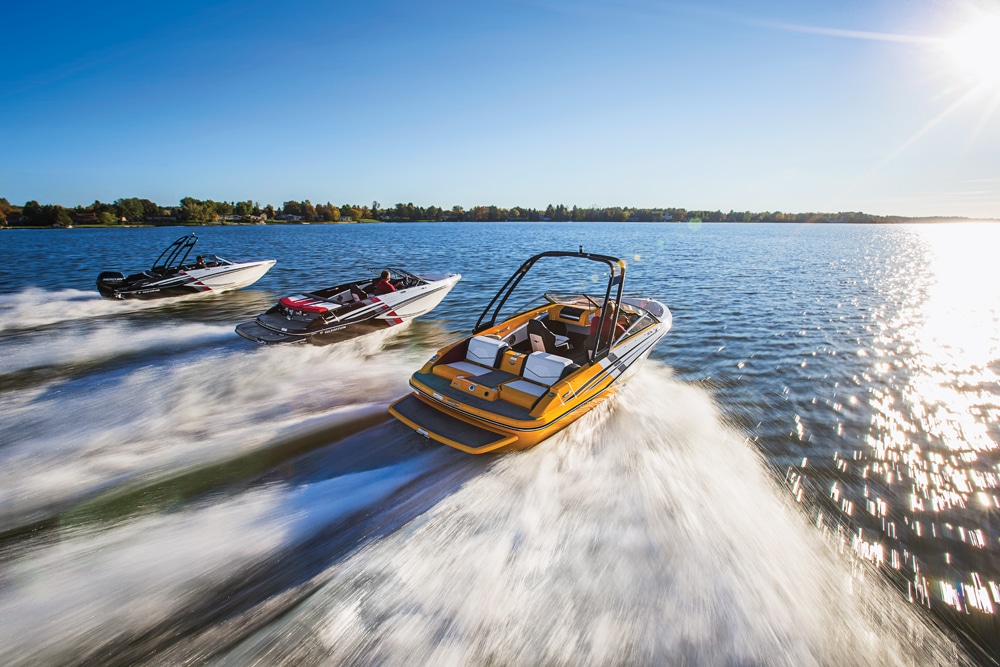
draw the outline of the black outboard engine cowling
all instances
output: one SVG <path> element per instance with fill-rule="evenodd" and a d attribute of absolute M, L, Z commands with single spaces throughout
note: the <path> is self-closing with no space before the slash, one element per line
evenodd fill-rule
<path fill-rule="evenodd" d="M 108 298 L 119 298 L 115 290 L 125 284 L 125 277 L 122 272 L 108 271 L 99 274 L 97 281 L 97 287 L 101 295 Z"/>

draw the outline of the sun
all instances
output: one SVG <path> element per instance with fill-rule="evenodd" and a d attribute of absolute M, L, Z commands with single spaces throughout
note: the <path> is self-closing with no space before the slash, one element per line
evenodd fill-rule
<path fill-rule="evenodd" d="M 977 13 L 966 25 L 942 41 L 943 47 L 957 73 L 974 85 L 1000 89 L 1000 13 Z"/>

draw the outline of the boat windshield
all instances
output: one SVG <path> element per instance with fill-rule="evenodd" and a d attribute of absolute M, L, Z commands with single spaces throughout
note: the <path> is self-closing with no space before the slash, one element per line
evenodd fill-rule
<path fill-rule="evenodd" d="M 542 296 L 550 303 L 564 305 L 580 306 L 589 308 L 594 307 L 599 307 L 604 301 L 604 296 L 582 294 L 566 295 L 547 292 Z"/>
<path fill-rule="evenodd" d="M 408 288 L 427 283 L 424 279 L 403 269 L 396 267 L 384 267 L 389 271 L 394 283 L 399 283 L 399 287 L 403 287 Z M 381 272 L 381 269 L 375 269 L 370 267 L 366 267 L 368 271 L 378 276 Z"/>
<path fill-rule="evenodd" d="M 599 307 L 612 310 L 606 316 L 617 317 L 624 283 L 625 263 L 611 256 L 585 253 L 581 247 L 580 252 L 551 251 L 538 254 L 525 261 L 500 289 L 483 311 L 474 329 L 478 333 L 525 310 L 523 305 L 530 298 L 530 303 L 537 303 L 539 294 L 544 295 L 545 302 L 581 306 L 585 308 Z M 594 339 L 591 358 L 596 360 L 606 355 L 610 349 L 612 335 L 603 331 Z M 569 297 L 560 292 L 548 291 L 554 284 L 568 289 Z"/>

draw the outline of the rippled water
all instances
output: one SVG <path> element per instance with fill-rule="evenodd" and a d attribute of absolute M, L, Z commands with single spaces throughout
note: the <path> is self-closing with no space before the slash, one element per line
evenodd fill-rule
<path fill-rule="evenodd" d="M 142 269 L 183 229 L 35 230 L 0 234 L 0 664 L 214 662 L 224 664 L 932 664 L 996 660 L 1000 581 L 997 477 L 1000 397 L 1000 284 L 989 275 L 1000 227 L 989 224 L 870 226 L 611 224 L 415 224 L 198 228 L 199 249 L 235 259 L 276 258 L 279 264 L 253 287 L 231 294 L 142 303 L 101 301 L 92 282 L 103 269 Z M 580 247 L 628 259 L 627 291 L 661 298 L 674 313 L 674 327 L 621 395 L 556 437 L 524 453 L 476 458 L 433 445 L 388 418 L 384 406 L 406 392 L 407 377 L 436 348 L 470 328 L 499 284 L 531 253 Z M 404 327 L 332 347 L 255 347 L 232 331 L 285 293 L 341 282 L 385 263 L 419 271 L 460 271 L 464 279 L 434 312 Z M 601 283 L 598 275 L 561 275 L 562 291 Z"/>

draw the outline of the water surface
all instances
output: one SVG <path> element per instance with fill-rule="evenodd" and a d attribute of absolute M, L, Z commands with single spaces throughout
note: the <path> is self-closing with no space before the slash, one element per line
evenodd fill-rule
<path fill-rule="evenodd" d="M 1000 286 L 988 273 L 1000 228 L 989 224 L 903 225 L 472 224 L 198 227 L 199 250 L 237 259 L 277 258 L 278 264 L 253 287 L 229 294 L 141 304 L 100 300 L 93 283 L 99 271 L 144 269 L 182 228 L 0 232 L 0 507 L 0 658 L 6 664 L 212 661 L 227 664 L 449 663 L 558 664 L 924 664 L 996 658 L 1000 533 L 996 524 L 1000 389 Z M 621 395 L 568 430 L 526 453 L 474 458 L 433 445 L 388 418 L 384 406 L 407 391 L 407 378 L 436 348 L 470 329 L 499 285 L 532 253 L 581 247 L 628 260 L 627 292 L 657 297 L 672 309 L 675 327 L 654 350 L 649 363 Z M 349 280 L 385 265 L 463 273 L 463 280 L 435 311 L 405 327 L 333 347 L 255 347 L 232 331 L 285 294 Z M 600 286 L 600 274 L 555 275 L 559 291 Z"/>

